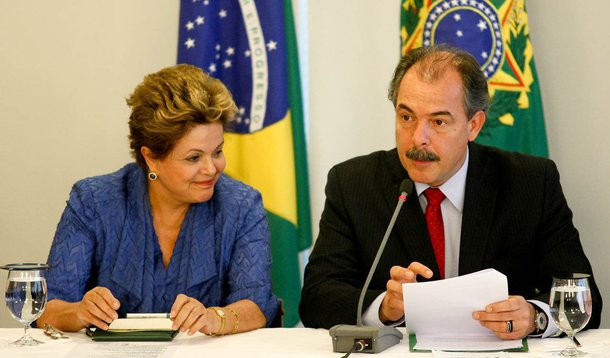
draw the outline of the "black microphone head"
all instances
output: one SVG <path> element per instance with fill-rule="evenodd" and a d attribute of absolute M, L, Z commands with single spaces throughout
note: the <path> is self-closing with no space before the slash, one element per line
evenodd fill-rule
<path fill-rule="evenodd" d="M 402 194 L 403 193 L 405 193 L 409 196 L 414 186 L 414 184 L 412 180 L 408 179 L 404 179 L 401 183 L 399 192 Z"/>

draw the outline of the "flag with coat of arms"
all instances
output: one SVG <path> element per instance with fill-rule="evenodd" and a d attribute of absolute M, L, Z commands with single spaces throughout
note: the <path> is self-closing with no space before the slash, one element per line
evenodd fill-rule
<path fill-rule="evenodd" d="M 181 0 L 178 63 L 188 63 L 198 66 L 228 86 L 240 111 L 229 133 L 225 134 L 224 152 L 227 158 L 227 174 L 252 186 L 261 192 L 271 230 L 272 276 L 275 294 L 284 301 L 284 326 L 294 326 L 299 322 L 298 309 L 301 287 L 298 252 L 311 246 L 311 230 L 306 151 L 296 40 L 291 0 Z"/>
<path fill-rule="evenodd" d="M 487 79 L 492 101 L 485 124 L 476 141 L 480 143 L 499 147 L 508 150 L 521 152 L 546 157 L 548 153 L 542 102 L 529 32 L 528 17 L 524 0 L 402 0 L 400 33 L 403 55 L 413 48 L 438 44 L 446 44 L 466 50 L 477 59 Z"/>

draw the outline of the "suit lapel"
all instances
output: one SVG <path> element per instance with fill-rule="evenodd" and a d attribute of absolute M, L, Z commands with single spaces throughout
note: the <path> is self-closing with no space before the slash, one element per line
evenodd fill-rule
<path fill-rule="evenodd" d="M 479 145 L 470 144 L 470 160 L 466 183 L 460 244 L 459 265 L 459 275 L 475 272 L 484 268 L 484 256 L 488 246 L 489 235 L 493 219 L 493 215 L 497 197 L 497 186 L 491 168 L 492 163 L 487 163 L 487 158 L 482 155 Z"/>

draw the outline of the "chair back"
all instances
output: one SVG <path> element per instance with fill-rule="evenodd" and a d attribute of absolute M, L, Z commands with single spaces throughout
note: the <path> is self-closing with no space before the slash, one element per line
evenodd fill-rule
<path fill-rule="evenodd" d="M 278 308 L 275 316 L 273 320 L 269 326 L 271 328 L 279 328 L 283 327 L 283 319 L 284 313 L 283 300 L 278 298 Z"/>

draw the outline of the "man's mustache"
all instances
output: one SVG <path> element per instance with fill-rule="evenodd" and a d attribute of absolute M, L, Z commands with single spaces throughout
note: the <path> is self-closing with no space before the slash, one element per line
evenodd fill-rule
<path fill-rule="evenodd" d="M 424 149 L 417 149 L 416 147 L 412 147 L 406 152 L 406 156 L 410 159 L 418 161 L 440 161 L 440 157 L 434 153 L 426 150 Z"/>

